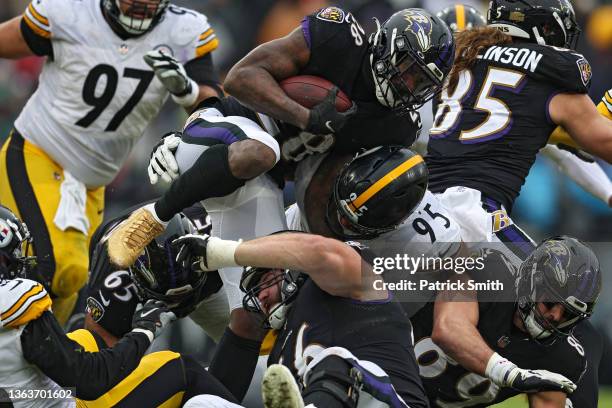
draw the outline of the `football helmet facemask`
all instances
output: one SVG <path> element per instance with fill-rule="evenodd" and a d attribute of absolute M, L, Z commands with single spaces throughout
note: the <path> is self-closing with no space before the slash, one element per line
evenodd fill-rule
<path fill-rule="evenodd" d="M 30 257 L 26 256 L 30 244 L 32 240 L 27 226 L 10 210 L 6 207 L 0 205 L 0 279 L 12 279 L 26 276 L 27 272 L 35 265 L 35 257 Z"/>
<path fill-rule="evenodd" d="M 178 317 L 184 317 L 192 311 L 200 300 L 200 295 L 206 280 L 207 274 L 197 268 L 197 263 L 176 263 L 177 252 L 170 242 L 183 235 L 197 233 L 197 228 L 184 214 L 179 213 L 171 219 L 164 233 L 149 244 L 130 269 L 131 276 L 137 288 L 141 300 L 155 299 L 165 302 Z"/>
<path fill-rule="evenodd" d="M 380 26 L 370 37 L 371 54 L 370 61 L 378 101 L 401 115 L 417 109 L 433 97 L 440 89 L 453 64 L 455 47 L 453 36 L 445 23 L 425 10 L 413 8 L 400 11 L 394 14 Z"/>
<path fill-rule="evenodd" d="M 414 210 L 422 200 L 428 185 L 428 170 L 423 158 L 409 149 L 399 146 L 381 146 L 357 155 L 341 172 L 336 179 L 332 194 L 329 200 L 326 215 L 327 226 L 337 235 L 345 239 L 369 239 L 397 228 Z"/>
<path fill-rule="evenodd" d="M 264 325 L 266 329 L 281 329 L 285 322 L 291 304 L 296 298 L 300 288 L 306 280 L 306 275 L 302 273 L 288 270 L 277 270 L 276 274 L 268 276 L 266 280 L 262 282 L 262 278 L 273 269 L 269 268 L 253 267 L 245 267 L 244 271 L 241 278 L 240 287 L 245 294 L 243 298 L 243 306 L 245 310 L 265 316 Z M 267 314 L 263 309 L 259 300 L 259 295 L 261 291 L 275 285 L 280 285 L 280 293 L 281 297 L 280 301 L 271 307 Z"/>
<path fill-rule="evenodd" d="M 485 17 L 476 9 L 472 6 L 460 4 L 457 4 L 453 6 L 447 7 L 437 13 L 436 16 L 446 23 L 448 26 L 454 33 L 479 27 L 484 26 L 487 24 Z"/>
<path fill-rule="evenodd" d="M 591 249 L 574 237 L 560 236 L 546 240 L 539 245 L 521 265 L 517 278 L 518 309 L 526 330 L 534 340 L 549 342 L 561 336 L 568 336 L 579 322 L 591 316 L 601 290 L 601 277 L 599 261 Z M 539 310 L 537 306 L 541 302 L 549 309 L 558 304 L 563 306 L 564 312 L 562 321 L 554 323 L 546 319 Z"/>
<path fill-rule="evenodd" d="M 488 25 L 499 29 L 503 32 L 513 37 L 522 38 L 534 43 L 574 49 L 579 38 L 580 30 L 572 4 L 569 0 L 491 0 L 489 6 L 487 21 Z"/>
<path fill-rule="evenodd" d="M 128 36 L 136 36 L 144 34 L 160 22 L 164 14 L 170 3 L 169 0 L 103 0 L 103 9 L 108 20 L 111 25 L 120 32 L 124 33 Z"/>

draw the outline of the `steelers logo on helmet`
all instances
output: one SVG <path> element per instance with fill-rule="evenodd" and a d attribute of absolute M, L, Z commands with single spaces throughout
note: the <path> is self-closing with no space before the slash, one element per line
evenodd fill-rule
<path fill-rule="evenodd" d="M 12 230 L 5 220 L 1 219 L 0 220 L 0 248 L 4 248 L 8 246 L 11 242 L 13 238 L 13 232 Z"/>
<path fill-rule="evenodd" d="M 96 299 L 92 297 L 88 297 L 86 303 L 86 311 L 90 314 L 92 318 L 95 322 L 99 322 L 103 317 L 105 313 L 105 309 Z"/>

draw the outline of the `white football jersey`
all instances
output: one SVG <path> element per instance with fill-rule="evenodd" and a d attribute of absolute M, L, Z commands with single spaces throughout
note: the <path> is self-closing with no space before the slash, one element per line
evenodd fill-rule
<path fill-rule="evenodd" d="M 13 279 L 11 280 L 0 280 L 0 362 L 0 388 L 4 388 L 7 392 L 18 390 L 47 390 L 51 392 L 61 389 L 58 385 L 41 372 L 36 366 L 30 364 L 24 359 L 20 339 L 24 326 L 30 321 L 38 318 L 45 310 L 49 310 L 51 306 L 51 299 L 41 284 L 28 279 Z M 74 401 L 57 399 L 36 399 L 27 401 L 21 400 L 13 400 L 13 406 L 18 407 L 75 407 Z"/>
<path fill-rule="evenodd" d="M 453 255 L 460 247 L 454 243 L 461 242 L 459 225 L 442 206 L 434 194 L 427 190 L 421 202 L 409 217 L 396 229 L 369 240 L 356 240 L 366 245 L 377 255 L 388 256 L 405 253 L 411 256 L 437 256 L 441 257 Z M 306 190 L 313 176 L 326 155 L 320 154 L 307 157 L 298 164 L 295 174 L 295 192 L 297 202 L 286 210 L 287 224 L 289 229 L 309 231 L 307 220 L 300 209 L 304 207 Z"/>
<path fill-rule="evenodd" d="M 15 122 L 15 128 L 28 140 L 42 148 L 61 166 L 90 187 L 106 185 L 113 179 L 134 145 L 152 119 L 157 115 L 169 94 L 166 89 L 143 59 L 144 54 L 153 50 L 165 50 L 183 63 L 204 55 L 216 48 L 218 41 L 205 16 L 196 12 L 171 5 L 160 22 L 150 32 L 135 38 L 121 39 L 111 28 L 104 18 L 99 0 L 34 0 L 24 14 L 25 21 L 39 36 L 50 38 L 53 50 L 53 58 L 48 58 L 41 73 L 38 88 Z"/>

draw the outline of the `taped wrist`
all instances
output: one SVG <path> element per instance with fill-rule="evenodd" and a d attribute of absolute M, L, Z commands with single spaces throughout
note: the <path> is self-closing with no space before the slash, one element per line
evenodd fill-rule
<path fill-rule="evenodd" d="M 193 106 L 196 102 L 198 98 L 199 94 L 199 88 L 198 84 L 194 81 L 188 77 L 188 85 L 184 92 L 178 95 L 172 93 L 172 99 L 178 104 L 184 107 L 188 107 Z"/>
<path fill-rule="evenodd" d="M 494 353 L 490 358 L 487 364 L 485 372 L 485 376 L 489 378 L 493 382 L 500 387 L 509 385 L 508 382 L 508 376 L 513 369 L 517 367 L 514 363 L 503 357 L 497 353 Z"/>
<path fill-rule="evenodd" d="M 199 201 L 216 197 L 222 197 L 232 193 L 245 184 L 245 180 L 236 178 L 230 171 L 228 156 L 229 146 L 222 144 L 212 146 L 202 153 L 193 165 L 171 184 L 169 189 L 165 193 L 155 204 L 155 212 L 161 221 L 168 221 L 176 214 Z"/>

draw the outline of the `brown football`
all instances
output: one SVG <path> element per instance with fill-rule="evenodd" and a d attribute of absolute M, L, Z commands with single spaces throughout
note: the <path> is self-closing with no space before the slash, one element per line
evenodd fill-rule
<path fill-rule="evenodd" d="M 323 78 L 307 75 L 300 75 L 288 78 L 280 82 L 280 86 L 289 97 L 304 107 L 311 108 L 323 101 L 328 94 L 330 89 L 335 85 Z M 345 93 L 339 90 L 337 94 L 335 103 L 337 111 L 342 112 L 346 111 L 352 106 L 352 102 Z"/>

